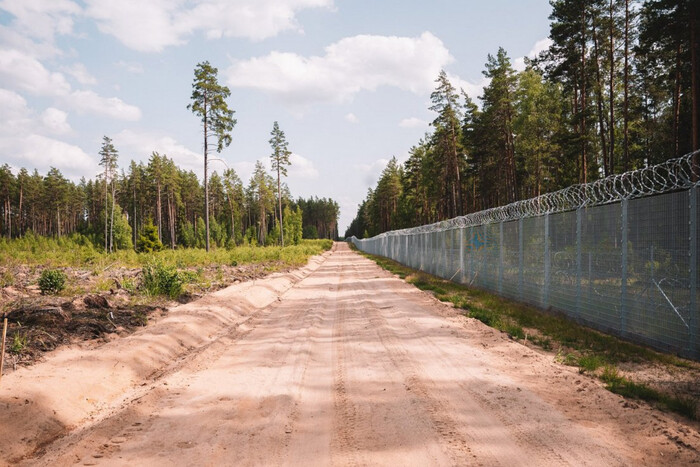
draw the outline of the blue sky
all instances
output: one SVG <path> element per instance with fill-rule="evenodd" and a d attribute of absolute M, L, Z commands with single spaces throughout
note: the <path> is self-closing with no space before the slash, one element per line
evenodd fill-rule
<path fill-rule="evenodd" d="M 429 96 L 440 69 L 445 69 L 455 85 L 477 98 L 485 82 L 482 73 L 487 55 L 504 46 L 516 66 L 547 46 L 550 8 L 548 0 L 437 0 L 432 2 L 399 0 L 0 0 L 0 163 L 47 172 L 52 165 L 76 182 L 81 176 L 92 178 L 99 172 L 98 153 L 103 134 L 113 138 L 123 168 L 132 160 L 147 160 L 153 150 L 169 156 L 181 166 L 202 176 L 201 133 L 198 119 L 187 110 L 195 64 L 206 60 L 219 69 L 219 81 L 231 89 L 230 105 L 239 121 L 232 133 L 233 142 L 211 166 L 220 172 L 227 166 L 235 168 L 247 185 L 255 160 L 269 161 L 272 123 L 278 121 L 293 154 L 287 183 L 294 197 L 333 197 L 341 206 L 340 232 L 344 231 L 368 191 L 392 155 L 404 161 L 409 150 L 430 128 Z"/>

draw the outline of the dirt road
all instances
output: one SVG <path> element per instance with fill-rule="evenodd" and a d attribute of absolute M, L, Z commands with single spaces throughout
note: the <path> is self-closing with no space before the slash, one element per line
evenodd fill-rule
<path fill-rule="evenodd" d="M 57 379 L 43 391 L 62 394 L 51 403 L 36 404 L 41 388 L 30 384 L 57 363 L 39 364 L 47 369 L 9 375 L 12 388 L 0 388 L 0 403 L 21 418 L 23 385 L 31 387 L 28 414 L 40 421 L 52 409 L 56 433 L 25 452 L 15 449 L 12 456 L 0 454 L 2 461 L 32 465 L 507 465 L 684 465 L 697 462 L 700 439 L 697 428 L 640 404 L 631 404 L 603 389 L 596 381 L 554 362 L 552 356 L 538 353 L 473 320 L 459 316 L 457 312 L 385 272 L 339 243 L 334 252 L 288 287 L 275 287 L 261 280 L 255 287 L 219 296 L 216 300 L 242 300 L 240 294 L 268 294 L 273 304 L 238 314 L 236 319 L 220 318 L 221 328 L 203 329 L 201 342 L 189 342 L 179 356 L 145 377 L 112 375 L 115 386 L 128 385 L 123 391 L 94 388 L 88 397 L 95 400 L 90 409 L 74 408 L 78 415 L 67 412 L 79 384 L 64 390 Z M 118 362 L 128 358 L 123 343 L 90 350 L 72 350 L 91 357 L 72 359 L 74 367 L 85 360 L 119 368 Z M 157 325 L 127 347 L 138 354 L 140 346 L 152 346 L 151 336 L 163 334 Z M 1 427 L 0 440 L 7 436 L 11 428 Z M 192 316 L 193 308 L 188 308 L 182 316 Z"/>

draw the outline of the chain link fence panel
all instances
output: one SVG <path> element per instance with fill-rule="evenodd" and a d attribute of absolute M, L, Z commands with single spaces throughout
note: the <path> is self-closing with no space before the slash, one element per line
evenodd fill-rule
<path fill-rule="evenodd" d="M 700 360 L 699 278 L 698 223 L 700 216 L 700 168 L 692 163 L 691 155 L 658 166 L 615 176 L 587 185 L 580 185 L 559 192 L 435 224 L 385 233 L 369 239 L 349 239 L 362 251 L 391 258 L 410 267 L 459 283 L 488 290 L 508 298 L 563 313 L 573 320 L 606 332 L 665 351 Z"/>

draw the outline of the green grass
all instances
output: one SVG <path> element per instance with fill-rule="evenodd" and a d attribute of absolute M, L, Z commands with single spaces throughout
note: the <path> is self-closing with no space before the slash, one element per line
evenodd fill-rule
<path fill-rule="evenodd" d="M 132 250 L 121 250 L 108 255 L 79 233 L 59 238 L 43 237 L 29 234 L 22 238 L 9 240 L 0 238 L 0 268 L 7 268 L 0 277 L 0 284 L 7 284 L 12 276 L 11 268 L 19 266 L 29 267 L 32 275 L 55 269 L 63 274 L 60 269 L 71 268 L 90 271 L 95 277 L 89 291 L 95 293 L 106 292 L 114 287 L 114 279 L 104 273 L 120 268 L 148 270 L 154 264 L 160 265 L 159 271 L 169 271 L 170 275 L 162 274 L 146 288 L 147 296 L 165 295 L 175 299 L 185 291 L 184 284 L 191 284 L 193 290 L 205 293 L 214 282 L 221 283 L 224 277 L 221 266 L 262 265 L 262 271 L 272 272 L 304 265 L 311 256 L 319 254 L 331 248 L 332 240 L 303 240 L 299 245 L 262 247 L 242 246 L 229 249 L 219 248 L 207 252 L 203 249 L 168 249 L 153 253 L 138 253 Z M 125 278 L 123 287 L 131 293 L 137 292 L 138 286 L 134 279 Z M 70 283 L 61 295 L 83 292 L 77 285 Z"/>
<path fill-rule="evenodd" d="M 115 266 L 139 268 L 144 266 L 155 259 L 166 265 L 181 268 L 187 267 L 208 266 L 214 264 L 234 266 L 254 263 L 281 262 L 288 266 L 297 266 L 305 264 L 309 257 L 330 249 L 332 245 L 332 240 L 304 240 L 298 245 L 282 247 L 275 246 L 267 247 L 242 246 L 229 249 L 222 248 L 214 249 L 207 253 L 204 249 L 184 248 L 173 250 L 168 249 L 153 253 L 137 253 L 132 250 L 120 250 L 110 254 L 105 253 L 101 248 L 97 248 L 84 236 L 76 234 L 59 238 L 43 237 L 30 234 L 22 238 L 9 240 L 0 238 L 0 266 L 9 267 L 19 265 L 40 266 L 44 268 L 53 268 L 70 267 L 90 269 L 98 273 Z"/>
<path fill-rule="evenodd" d="M 575 323 L 560 315 L 546 312 L 533 307 L 511 301 L 482 290 L 467 287 L 409 268 L 389 259 L 360 252 L 383 268 L 421 289 L 433 293 L 439 300 L 451 303 L 464 310 L 465 315 L 478 320 L 489 326 L 507 333 L 514 339 L 526 340 L 547 351 L 557 351 L 557 362 L 579 368 L 580 373 L 587 373 L 600 378 L 609 390 L 625 397 L 640 399 L 655 404 L 683 415 L 690 419 L 697 419 L 697 400 L 662 393 L 644 384 L 633 382 L 619 375 L 616 364 L 633 362 L 651 362 L 683 368 L 692 365 L 689 361 L 622 340 Z"/>

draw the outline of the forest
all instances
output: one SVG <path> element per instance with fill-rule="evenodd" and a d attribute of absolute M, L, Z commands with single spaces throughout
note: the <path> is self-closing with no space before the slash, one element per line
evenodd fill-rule
<path fill-rule="evenodd" d="M 139 247 L 139 238 L 152 226 L 158 239 L 166 248 L 193 247 L 205 248 L 204 187 L 194 172 L 182 170 L 167 156 L 153 152 L 147 163 L 131 161 L 126 169 L 116 174 L 118 153 L 109 138 L 105 136 L 101 152 L 109 152 L 113 173 L 108 169 L 93 180 L 82 179 L 77 184 L 65 178 L 58 169 L 52 168 L 44 175 L 22 168 L 14 175 L 7 163 L 0 168 L 0 233 L 7 238 L 22 237 L 29 231 L 38 235 L 59 237 L 74 233 L 82 234 L 109 251 Z M 279 242 L 279 227 L 276 221 L 277 184 L 259 160 L 247 187 L 234 170 L 228 168 L 221 174 L 212 171 L 208 179 L 211 239 L 213 245 L 221 248 L 244 244 L 271 245 Z M 296 233 L 296 244 L 300 238 L 336 238 L 339 204 L 327 198 L 293 199 L 286 185 L 282 184 L 282 204 L 285 232 Z M 105 231 L 112 242 L 105 242 Z"/>
<path fill-rule="evenodd" d="M 517 72 L 504 48 L 487 57 L 483 74 L 489 80 L 481 96 L 470 96 L 454 87 L 443 70 L 437 78 L 429 109 L 436 115 L 429 132 L 410 149 L 408 159 L 402 164 L 394 157 L 387 165 L 374 188 L 370 188 L 345 236 L 369 237 L 391 230 L 427 224 L 536 196 L 577 184 L 651 165 L 699 150 L 700 40 L 698 34 L 700 3 L 695 0 L 551 0 L 550 47 L 531 60 L 527 59 L 524 71 Z"/>

